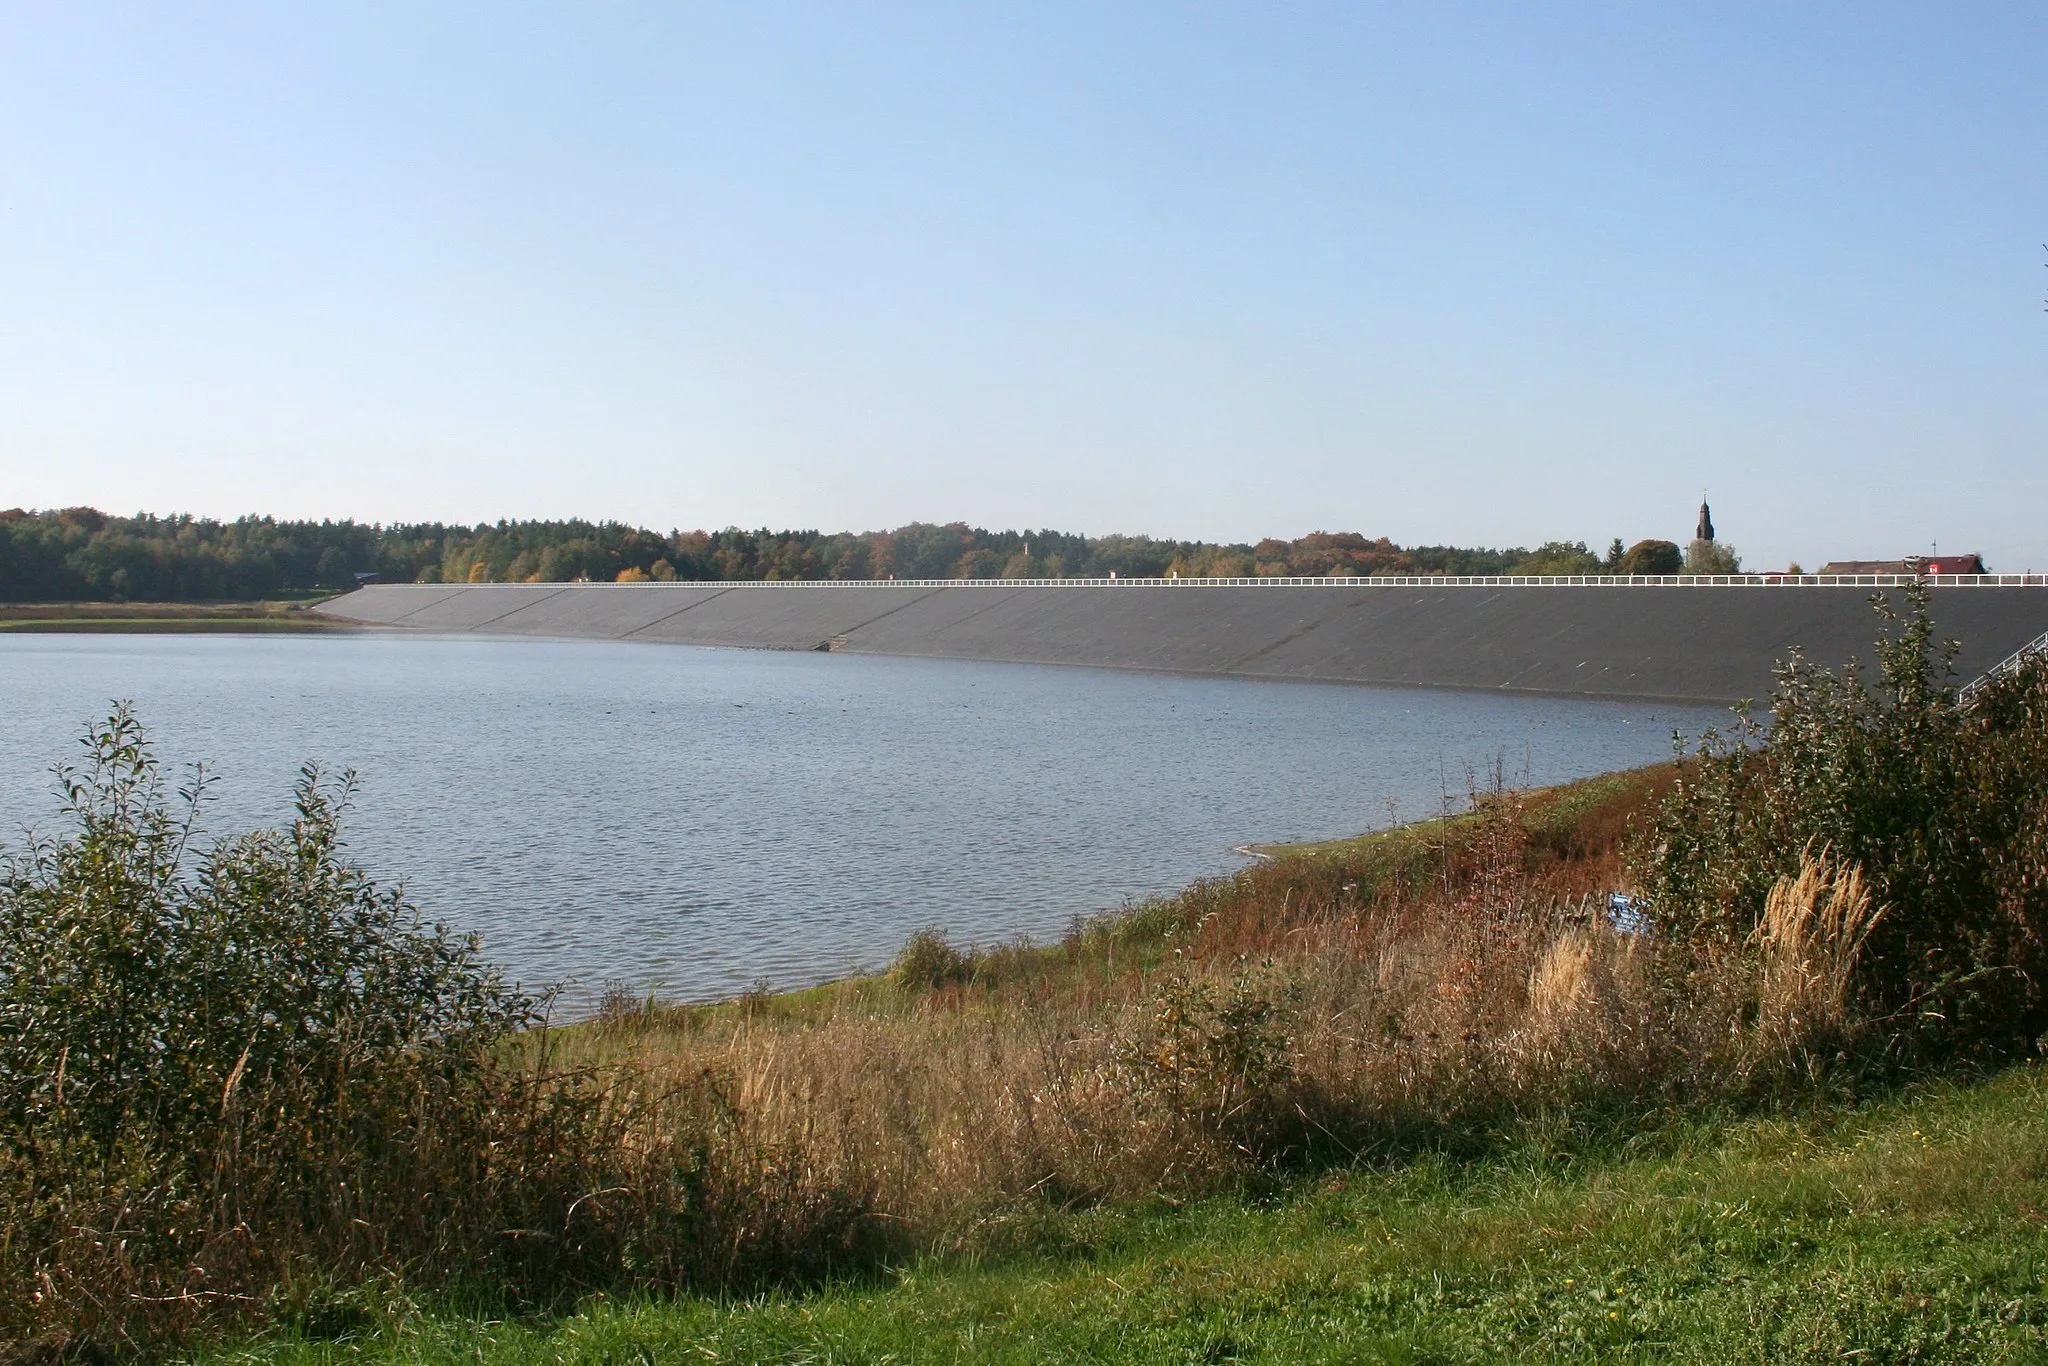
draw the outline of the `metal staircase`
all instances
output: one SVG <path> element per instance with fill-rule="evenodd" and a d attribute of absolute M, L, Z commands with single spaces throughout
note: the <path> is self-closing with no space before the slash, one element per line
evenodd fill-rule
<path fill-rule="evenodd" d="M 1979 677 L 1963 687 L 1958 694 L 1960 705 L 1970 706 L 1982 691 L 1994 681 L 2017 672 L 2032 657 L 2048 654 L 2048 632 L 2043 632 Z"/>

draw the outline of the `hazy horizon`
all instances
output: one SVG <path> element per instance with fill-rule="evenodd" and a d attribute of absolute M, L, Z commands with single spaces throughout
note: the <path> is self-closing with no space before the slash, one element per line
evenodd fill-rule
<path fill-rule="evenodd" d="M 2044 394 L 2048 10 L 2017 4 L 1637 11 L 1604 6 L 1038 6 L 1020 14 L 922 5 L 491 6 L 20 5 L 0 18 L 0 505 L 414 522 L 583 517 L 650 527 L 875 529 L 923 520 L 1238 543 L 1332 529 L 1461 547 L 1687 537 L 1702 493 L 1750 567 L 1971 549 L 2001 570 L 2048 569 L 2048 408 Z"/>

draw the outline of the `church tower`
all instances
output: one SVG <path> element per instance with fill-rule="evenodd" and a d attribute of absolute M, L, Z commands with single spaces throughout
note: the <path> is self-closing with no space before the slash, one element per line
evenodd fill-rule
<path fill-rule="evenodd" d="M 1709 506 L 1703 498 L 1696 530 L 1685 556 L 1685 572 L 1692 574 L 1732 573 L 1737 570 L 1739 562 L 1732 548 L 1718 544 Z"/>

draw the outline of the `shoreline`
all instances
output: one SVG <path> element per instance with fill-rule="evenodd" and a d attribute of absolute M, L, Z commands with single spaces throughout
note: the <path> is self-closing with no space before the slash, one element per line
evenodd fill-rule
<path fill-rule="evenodd" d="M 330 625 L 299 620 L 277 620 L 258 618 L 223 618 L 173 619 L 145 618 L 103 618 L 14 621 L 0 620 L 0 634 L 190 634 L 213 633 L 290 634 L 333 634 L 355 631 L 355 627 L 340 624 Z"/>
<path fill-rule="evenodd" d="M 1144 962 L 1170 948 L 1179 914 L 1207 886 L 1267 870 L 1283 877 L 1291 864 L 1299 877 L 1321 878 L 1333 867 L 1355 869 L 1343 895 L 1355 893 L 1358 877 L 1389 886 L 1405 879 L 1419 859 L 1435 860 L 1448 842 L 1460 841 L 1486 813 L 1470 806 L 1326 841 L 1238 845 L 1230 851 L 1249 860 L 1244 867 L 1092 915 L 1077 916 L 1066 934 L 1043 940 L 945 943 L 960 955 L 963 974 L 956 986 L 978 981 L 990 987 L 1022 977 L 1060 975 L 1072 962 L 1077 942 L 1116 942 L 1129 963 Z M 609 1013 L 596 992 L 582 1012 L 549 1023 L 549 1031 L 576 1030 L 624 1017 L 692 1018 L 704 1023 L 735 1012 L 744 1018 L 763 1013 L 784 1021 L 825 1016 L 850 997 L 887 1010 L 900 1009 L 902 993 L 895 979 L 905 945 L 884 965 L 804 984 L 706 997 L 665 997 L 645 986 L 618 994 Z M 1659 798 L 1674 774 L 1674 764 L 1663 761 L 1560 783 L 1509 791 L 1531 833 L 1574 826 L 1601 807 Z"/>
<path fill-rule="evenodd" d="M 286 632 L 317 633 L 360 629 L 352 623 L 314 612 L 313 608 L 330 599 L 324 596 L 287 600 L 183 602 L 136 602 L 0 603 L 0 633 L 97 633 Z"/>

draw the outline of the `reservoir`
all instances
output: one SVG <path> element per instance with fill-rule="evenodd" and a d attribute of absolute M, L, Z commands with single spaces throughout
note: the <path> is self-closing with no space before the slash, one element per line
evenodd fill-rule
<path fill-rule="evenodd" d="M 213 836 L 288 820 L 291 780 L 307 759 L 361 777 L 346 831 L 352 855 L 382 881 L 402 880 L 428 918 L 483 933 L 487 955 L 528 985 L 561 984 L 572 1013 L 611 981 L 685 1000 L 797 985 L 884 965 L 913 930 L 933 925 L 961 944 L 1056 938 L 1073 919 L 1243 865 L 1237 845 L 1333 837 L 1435 814 L 1499 762 L 1512 784 L 1546 784 L 1668 758 L 1674 728 L 1690 736 L 1729 719 L 1721 708 L 1478 692 L 1257 680 L 959 660 L 504 637 L 339 632 L 313 635 L 0 635 L 0 843 L 19 850 L 23 829 L 62 830 L 51 765 L 78 758 L 81 729 L 118 698 L 134 701 L 174 785 L 201 759 L 219 776 L 202 825 Z"/>

